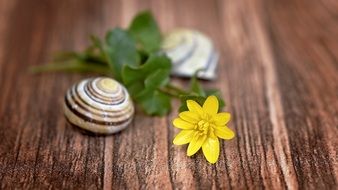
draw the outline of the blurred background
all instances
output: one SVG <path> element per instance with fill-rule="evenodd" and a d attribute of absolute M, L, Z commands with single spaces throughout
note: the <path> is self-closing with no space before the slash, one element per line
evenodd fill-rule
<path fill-rule="evenodd" d="M 154 0 L 0 0 L 0 180 L 1 188 L 37 189 L 41 188 L 86 189 L 132 188 L 150 189 L 154 188 L 203 189 L 245 189 L 249 188 L 258 189 L 266 188 L 283 189 L 336 189 L 338 179 L 337 155 L 338 115 L 338 0 L 178 0 L 174 1 Z M 215 165 L 209 165 L 200 153 L 191 159 L 185 155 L 185 149 L 172 146 L 172 139 L 178 131 L 173 129 L 170 122 L 177 114 L 178 101 L 173 103 L 173 112 L 165 118 L 151 118 L 137 112 L 133 125 L 121 134 L 107 137 L 92 137 L 84 136 L 66 123 L 61 109 L 64 93 L 70 85 L 90 75 L 57 73 L 34 75 L 28 72 L 29 66 L 47 64 L 53 52 L 60 50 L 81 50 L 89 45 L 89 35 L 94 34 L 103 37 L 106 31 L 117 26 L 127 27 L 134 15 L 142 10 L 150 10 L 154 15 L 163 33 L 179 27 L 196 29 L 211 37 L 220 53 L 217 81 L 203 83 L 207 86 L 221 89 L 227 104 L 226 111 L 232 112 L 232 120 L 229 126 L 236 132 L 236 139 L 222 143 L 220 161 Z M 186 81 L 176 80 L 178 84 L 187 85 Z"/>

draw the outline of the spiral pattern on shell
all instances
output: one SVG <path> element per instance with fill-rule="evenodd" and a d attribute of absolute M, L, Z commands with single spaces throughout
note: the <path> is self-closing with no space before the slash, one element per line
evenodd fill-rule
<path fill-rule="evenodd" d="M 209 79 L 214 79 L 216 76 L 215 71 L 218 63 L 219 55 L 215 49 L 212 42 L 208 37 L 201 33 L 197 31 L 185 29 L 177 29 L 165 35 L 162 45 L 162 49 L 167 56 L 170 57 L 173 63 L 173 67 L 172 74 L 177 76 L 190 77 L 194 75 L 197 70 L 202 69 L 204 70 L 199 73 L 198 78 Z"/>
<path fill-rule="evenodd" d="M 65 97 L 64 110 L 65 115 L 69 121 L 71 123 L 81 128 L 95 133 L 106 134 L 111 134 L 120 131 L 128 126 L 132 120 L 134 113 L 134 107 L 131 99 L 126 89 L 118 82 L 112 79 L 103 77 L 86 79 L 72 86 L 67 92 Z"/>

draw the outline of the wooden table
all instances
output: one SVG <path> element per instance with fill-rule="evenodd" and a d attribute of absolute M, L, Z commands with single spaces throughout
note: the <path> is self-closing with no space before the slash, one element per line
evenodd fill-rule
<path fill-rule="evenodd" d="M 282 0 L 278 1 L 262 0 L 205 1 L 199 0 L 184 0 L 169 1 L 157 0 L 135 1 L 47 0 L 0 0 L 0 179 L 1 189 L 17 188 L 22 189 L 137 189 L 210 189 L 337 189 L 338 177 L 337 148 L 338 141 L 338 0 Z M 67 88 L 88 75 L 49 74 L 33 75 L 27 72 L 29 66 L 46 63 L 56 50 L 82 50 L 88 43 L 88 35 L 95 34 L 103 36 L 106 30 L 119 25 L 125 27 L 137 12 L 146 9 L 152 10 L 164 32 L 176 27 L 196 28 L 213 38 L 221 54 L 217 82 L 205 82 L 206 86 L 220 88 L 227 103 L 225 110 L 231 112 L 233 117 L 229 125 L 236 133 L 236 138 L 230 141 L 222 141 L 220 160 L 214 165 L 208 164 L 201 153 L 190 158 L 186 156 L 186 147 L 173 146 L 172 139 L 178 132 L 170 122 L 177 114 L 178 101 L 173 102 L 174 111 L 166 117 L 147 117 L 139 110 L 132 125 L 121 133 L 107 137 L 95 137 L 83 134 L 66 122 L 62 112 L 63 97 Z M 175 79 L 183 86 L 188 82 Z"/>

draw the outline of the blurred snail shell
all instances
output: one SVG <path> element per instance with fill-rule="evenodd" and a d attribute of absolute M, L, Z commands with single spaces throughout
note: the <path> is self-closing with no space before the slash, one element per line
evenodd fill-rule
<path fill-rule="evenodd" d="M 67 92 L 65 96 L 64 111 L 65 115 L 69 122 L 81 128 L 95 133 L 104 134 L 112 134 L 122 130 L 128 126 L 132 120 L 134 113 L 134 107 L 131 99 L 125 87 L 113 79 L 102 77 L 96 78 L 86 79 L 72 86 Z"/>
<path fill-rule="evenodd" d="M 219 58 L 219 55 L 216 51 L 212 42 L 208 37 L 201 33 L 197 31 L 185 29 L 177 29 L 165 35 L 162 44 L 162 49 L 167 56 L 172 60 L 173 64 L 172 74 L 178 76 L 186 77 L 190 77 L 194 75 L 197 70 L 204 69 L 198 73 L 198 77 L 204 79 L 214 79 L 216 76 L 215 72 Z"/>

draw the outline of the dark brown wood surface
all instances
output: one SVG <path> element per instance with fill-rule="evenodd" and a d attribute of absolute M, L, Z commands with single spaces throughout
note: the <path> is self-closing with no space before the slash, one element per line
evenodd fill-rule
<path fill-rule="evenodd" d="M 208 189 L 338 189 L 338 164 L 337 160 L 338 138 L 338 0 L 224 0 L 178 0 L 174 1 L 154 0 L 133 1 L 129 0 L 96 0 L 0 0 L 0 189 L 41 189 Z M 66 122 L 61 109 L 64 93 L 69 86 L 87 76 L 81 75 L 55 74 L 32 75 L 27 72 L 29 66 L 47 63 L 53 51 L 62 50 L 80 50 L 88 44 L 88 34 L 104 35 L 105 31 L 116 26 L 126 27 L 137 11 L 151 9 L 164 32 L 176 27 L 194 28 L 211 36 L 221 53 L 218 81 L 204 83 L 208 86 L 220 88 L 227 103 L 226 111 L 231 112 L 233 117 L 229 125 L 236 133 L 236 139 L 222 142 L 220 160 L 214 165 L 208 164 L 200 152 L 191 158 L 186 156 L 186 147 L 173 146 L 172 139 L 178 131 L 172 127 L 171 120 L 177 116 L 178 101 L 173 102 L 174 110 L 167 118 L 148 117 L 138 111 L 132 125 L 121 133 L 107 137 L 95 137 L 83 134 Z M 187 81 L 175 80 L 185 86 Z"/>

